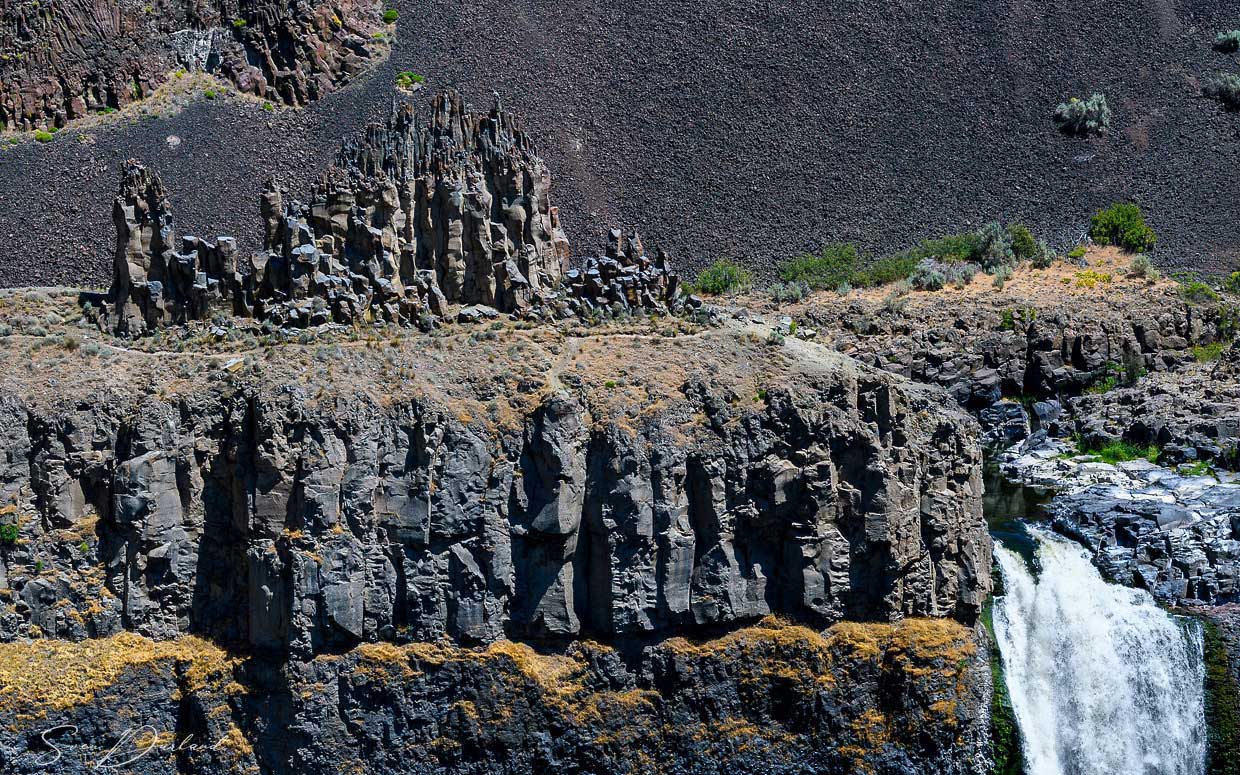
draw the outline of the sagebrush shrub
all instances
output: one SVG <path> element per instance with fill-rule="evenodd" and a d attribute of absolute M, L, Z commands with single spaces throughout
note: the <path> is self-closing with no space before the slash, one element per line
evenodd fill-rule
<path fill-rule="evenodd" d="M 1218 50 L 1225 53 L 1233 53 L 1240 50 L 1240 29 L 1217 33 L 1214 47 Z"/>
<path fill-rule="evenodd" d="M 989 272 L 993 272 L 998 267 L 1010 266 L 1015 260 L 1015 255 L 1011 234 L 996 222 L 991 222 L 982 227 L 977 233 L 978 243 L 978 262 L 982 268 Z"/>
<path fill-rule="evenodd" d="M 1055 255 L 1045 240 L 1039 240 L 1036 246 L 1034 253 L 1031 257 L 1031 263 L 1034 268 L 1041 269 L 1045 269 L 1050 267 L 1054 261 Z"/>
<path fill-rule="evenodd" d="M 1093 241 L 1101 245 L 1115 245 L 1129 252 L 1145 252 L 1153 248 L 1157 239 L 1155 232 L 1147 225 L 1139 207 L 1135 203 L 1115 204 L 1094 215 L 1091 220 L 1090 236 Z"/>
<path fill-rule="evenodd" d="M 1060 103 L 1055 110 L 1054 117 L 1061 130 L 1070 134 L 1084 135 L 1104 133 L 1110 126 L 1112 115 L 1104 93 L 1095 93 L 1085 100 L 1074 97 L 1065 103 Z"/>
<path fill-rule="evenodd" d="M 782 283 L 774 283 L 768 288 L 768 292 L 772 298 L 776 303 L 790 303 L 802 300 L 809 294 L 810 290 L 806 283 L 799 281 Z"/>
<path fill-rule="evenodd" d="M 936 291 L 942 289 L 947 283 L 947 276 L 939 267 L 939 263 L 933 259 L 925 259 L 919 263 L 910 276 L 909 279 L 913 286 L 922 290 Z"/>
<path fill-rule="evenodd" d="M 1129 276 L 1134 278 L 1152 280 L 1157 280 L 1159 275 L 1148 255 L 1142 253 L 1135 255 L 1130 263 L 1128 272 Z"/>
<path fill-rule="evenodd" d="M 1207 96 L 1215 99 L 1231 110 L 1240 110 L 1240 76 L 1232 73 L 1218 73 L 1205 81 L 1202 92 Z"/>

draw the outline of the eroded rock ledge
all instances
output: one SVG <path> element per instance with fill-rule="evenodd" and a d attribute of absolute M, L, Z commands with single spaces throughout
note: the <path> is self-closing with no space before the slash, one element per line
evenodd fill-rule
<path fill-rule="evenodd" d="M 484 336 L 416 336 L 384 346 L 286 345 L 248 358 L 206 359 L 200 354 L 109 352 L 98 372 L 47 392 L 40 381 L 68 368 L 46 362 L 58 354 L 11 337 L 10 363 L 29 362 L 0 376 L 0 522 L 17 525 L 17 540 L 0 548 L 0 636 L 99 637 L 127 629 L 162 640 L 190 632 L 306 655 L 369 641 L 451 640 L 483 644 L 502 638 L 634 637 L 744 621 L 784 612 L 824 626 L 844 618 L 891 620 L 904 616 L 948 616 L 971 622 L 989 592 L 990 543 L 980 512 L 980 457 L 974 422 L 948 406 L 941 393 L 917 387 L 804 342 L 773 348 L 754 333 L 732 327 L 679 337 L 603 335 L 581 339 L 509 326 Z M 69 357 L 95 360 L 94 348 L 81 345 Z"/>
<path fill-rule="evenodd" d="M 946 620 L 910 620 L 897 625 L 839 624 L 822 633 L 772 619 L 709 641 L 665 640 L 628 655 L 596 642 L 580 641 L 561 653 L 543 653 L 506 640 L 474 651 L 440 644 L 364 645 L 340 656 L 282 663 L 224 650 L 194 637 L 156 644 L 129 633 L 82 643 L 0 643 L 0 765 L 9 773 L 45 772 L 51 749 L 36 742 L 45 730 L 61 757 L 56 772 L 86 773 L 115 746 L 111 761 L 133 761 L 127 771 L 142 775 L 177 772 L 214 773 L 532 773 L 637 772 L 836 773 L 866 772 L 971 775 L 986 757 L 985 685 L 990 674 L 968 628 Z"/>
<path fill-rule="evenodd" d="M 27 130 L 60 125 L 98 111 L 118 108 L 147 97 L 178 67 L 215 73 L 232 81 L 241 92 L 292 105 L 302 105 L 332 92 L 387 52 L 380 5 L 369 0 L 293 3 L 278 0 L 162 0 L 146 6 L 109 0 L 60 0 L 50 3 L 3 0 L 0 9 L 0 128 Z"/>

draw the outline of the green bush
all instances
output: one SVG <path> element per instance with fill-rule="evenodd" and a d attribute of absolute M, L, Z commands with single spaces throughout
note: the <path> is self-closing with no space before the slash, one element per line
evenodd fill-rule
<path fill-rule="evenodd" d="M 4 524 L 0 526 L 0 544 L 12 545 L 17 543 L 19 536 L 19 526 L 16 524 Z"/>
<path fill-rule="evenodd" d="M 208 89 L 204 93 L 205 98 L 209 100 L 213 100 L 216 96 L 216 91 Z"/>
<path fill-rule="evenodd" d="M 1218 73 L 1205 81 L 1202 88 L 1203 94 L 1220 102 L 1229 110 L 1240 110 L 1240 75 L 1229 73 Z"/>
<path fill-rule="evenodd" d="M 1216 50 L 1226 53 L 1233 53 L 1240 49 L 1240 29 L 1218 33 L 1214 46 Z"/>
<path fill-rule="evenodd" d="M 1224 289 L 1232 293 L 1240 293 L 1240 270 L 1231 274 L 1223 284 Z"/>
<path fill-rule="evenodd" d="M 969 262 L 980 263 L 980 245 L 977 231 L 925 240 L 905 253 L 917 262 L 927 258 L 933 258 L 945 262 Z"/>
<path fill-rule="evenodd" d="M 234 18 L 232 22 L 232 26 L 237 29 L 244 29 L 247 25 L 247 21 L 242 18 Z"/>
<path fill-rule="evenodd" d="M 390 25 L 396 22 L 399 16 L 398 12 L 394 9 L 390 8 L 385 10 L 382 17 L 384 22 L 385 23 Z"/>
<path fill-rule="evenodd" d="M 869 263 L 863 271 L 859 272 L 853 283 L 859 286 L 881 286 L 905 280 L 909 277 L 918 264 L 918 260 L 906 254 L 897 254 L 880 258 Z"/>
<path fill-rule="evenodd" d="M 1115 204 L 1094 215 L 1091 220 L 1090 237 L 1097 243 L 1103 245 L 1115 245 L 1130 252 L 1146 252 L 1153 248 L 1157 239 L 1156 234 L 1146 223 L 1139 207 L 1133 203 Z"/>
<path fill-rule="evenodd" d="M 1098 134 L 1107 130 L 1111 122 L 1111 111 L 1107 103 L 1105 95 L 1101 93 L 1095 93 L 1085 100 L 1074 97 L 1065 103 L 1060 103 L 1055 110 L 1054 119 L 1064 133 L 1077 135 Z"/>
<path fill-rule="evenodd" d="M 54 136 L 51 132 L 43 130 L 36 130 L 34 134 L 34 139 L 39 142 L 44 143 L 51 142 Z"/>
<path fill-rule="evenodd" d="M 778 268 L 778 274 L 784 282 L 803 282 L 813 289 L 833 288 L 844 282 L 852 282 L 858 274 L 860 259 L 855 245 L 844 243 L 837 243 L 824 246 L 819 254 L 803 253 L 781 264 Z"/>
<path fill-rule="evenodd" d="M 1078 261 L 1086 256 L 1087 249 L 1082 245 L 1078 245 L 1070 250 L 1066 256 L 1070 259 Z"/>
<path fill-rule="evenodd" d="M 751 285 L 753 275 L 732 261 L 717 261 L 699 274 L 693 288 L 698 292 L 710 295 L 718 295 L 743 291 Z"/>
<path fill-rule="evenodd" d="M 422 84 L 426 80 L 425 76 L 408 71 L 403 71 L 397 74 L 395 81 L 397 86 L 401 88 L 411 88 L 416 84 Z"/>
<path fill-rule="evenodd" d="M 1218 302 L 1220 299 L 1219 294 L 1211 287 L 1203 282 L 1195 280 L 1191 280 L 1183 283 L 1180 287 L 1179 292 L 1182 298 L 1187 302 L 1191 304 L 1202 304 Z"/>
<path fill-rule="evenodd" d="M 1191 348 L 1195 359 L 1201 363 L 1206 363 L 1215 361 L 1219 359 L 1227 345 L 1222 342 L 1216 342 L 1206 345 L 1197 345 Z"/>
<path fill-rule="evenodd" d="M 1017 259 L 1022 261 L 1033 259 L 1039 246 L 1030 229 L 1022 223 L 1010 224 L 1007 229 L 1012 249 Z"/>

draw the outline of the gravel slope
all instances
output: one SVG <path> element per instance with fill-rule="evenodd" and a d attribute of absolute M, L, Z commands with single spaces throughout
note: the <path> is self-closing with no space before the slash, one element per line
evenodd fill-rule
<path fill-rule="evenodd" d="M 111 263 L 110 204 L 121 160 L 134 155 L 155 166 L 168 183 L 182 228 L 205 234 L 226 231 L 252 241 L 257 229 L 257 193 L 272 170 L 300 189 L 330 158 L 339 139 L 386 110 L 394 71 L 408 69 L 428 75 L 431 85 L 457 85 L 479 104 L 495 89 L 526 116 L 557 176 L 555 197 L 579 249 L 590 249 L 610 224 L 635 225 L 687 267 L 730 256 L 760 269 L 815 239 L 849 239 L 879 251 L 899 248 L 916 239 L 994 219 L 1024 219 L 1063 245 L 1081 234 L 1094 208 L 1128 197 L 1145 206 L 1162 238 L 1157 254 L 1163 265 L 1226 270 L 1240 262 L 1235 170 L 1240 166 L 1240 117 L 1199 96 L 1200 78 L 1219 69 L 1240 71 L 1240 60 L 1210 50 L 1215 32 L 1240 26 L 1240 10 L 1221 0 L 1042 0 L 972 0 L 943 4 L 866 0 L 851 2 L 728 0 L 709 4 L 685 0 L 474 0 L 402 0 L 396 49 L 374 75 L 305 110 L 269 114 L 243 103 L 202 102 L 175 117 L 91 131 L 92 144 L 82 144 L 71 130 L 44 147 L 30 142 L 0 156 L 0 284 L 105 283 Z M 1058 100 L 1095 89 L 1107 92 L 1115 115 L 1111 136 L 1097 140 L 1070 139 L 1057 134 L 1049 117 Z M 172 133 L 183 140 L 175 150 L 164 141 Z"/>

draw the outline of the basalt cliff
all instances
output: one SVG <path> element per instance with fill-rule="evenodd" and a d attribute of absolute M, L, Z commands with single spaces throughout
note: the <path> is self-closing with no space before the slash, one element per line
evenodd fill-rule
<path fill-rule="evenodd" d="M 21 334 L 6 338 L 0 389 L 0 496 L 6 540 L 0 550 L 0 636 L 6 671 L 85 675 L 61 692 L 11 674 L 0 688 L 6 770 L 36 772 L 44 730 L 67 724 L 54 745 L 78 757 L 137 722 L 170 739 L 226 739 L 231 748 L 150 757 L 139 771 L 226 772 L 225 753 L 260 772 L 319 771 L 355 758 L 372 771 L 585 772 L 608 763 L 629 772 L 647 760 L 672 770 L 761 761 L 776 749 L 780 760 L 825 771 L 964 772 L 985 753 L 985 690 L 971 629 L 989 592 L 990 544 L 980 512 L 981 463 L 975 424 L 938 394 L 801 341 L 774 346 L 740 323 L 701 328 L 664 320 L 574 333 L 507 320 L 359 338 L 338 334 L 266 347 L 149 339 L 137 350 L 97 333 L 69 351 Z M 45 313 L 69 315 L 76 300 L 53 296 Z"/>

